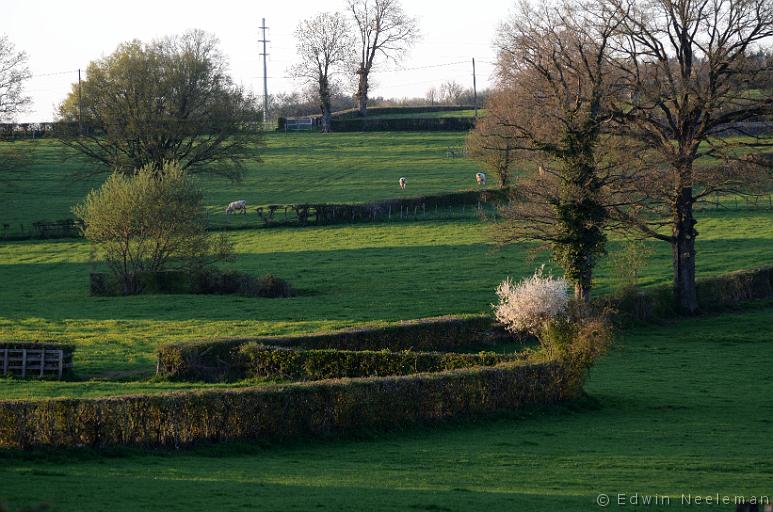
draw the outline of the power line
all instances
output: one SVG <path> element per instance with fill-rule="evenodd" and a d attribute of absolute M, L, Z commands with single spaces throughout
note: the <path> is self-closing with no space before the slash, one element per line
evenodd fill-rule
<path fill-rule="evenodd" d="M 75 70 L 56 72 L 47 73 L 33 74 L 29 77 L 32 79 L 32 78 L 36 78 L 52 76 L 61 75 L 74 74 L 78 72 L 80 70 L 75 69 Z"/>

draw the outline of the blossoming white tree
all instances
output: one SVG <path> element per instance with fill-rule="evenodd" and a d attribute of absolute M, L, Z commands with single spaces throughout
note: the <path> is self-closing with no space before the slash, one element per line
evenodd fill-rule
<path fill-rule="evenodd" d="M 539 337 L 546 324 L 551 321 L 567 317 L 569 306 L 569 289 L 568 282 L 563 278 L 556 278 L 549 274 L 545 275 L 543 266 L 536 270 L 532 276 L 524 279 L 516 284 L 508 278 L 499 285 L 496 291 L 499 300 L 498 304 L 493 305 L 496 319 L 509 331 L 515 333 L 521 333 L 526 332 Z"/>

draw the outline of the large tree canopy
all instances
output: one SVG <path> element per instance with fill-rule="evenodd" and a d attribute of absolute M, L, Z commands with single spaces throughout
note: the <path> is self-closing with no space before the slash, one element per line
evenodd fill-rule
<path fill-rule="evenodd" d="M 255 99 L 233 83 L 228 73 L 227 61 L 219 50 L 217 38 L 195 29 L 184 34 L 144 43 L 136 40 L 122 44 L 111 55 L 90 63 L 82 85 L 74 84 L 72 90 L 59 109 L 59 135 L 64 143 L 111 169 L 128 174 L 149 165 L 161 173 L 166 161 L 177 161 L 183 169 L 239 177 L 245 162 L 258 160 L 255 144 L 259 139 L 259 116 Z"/>

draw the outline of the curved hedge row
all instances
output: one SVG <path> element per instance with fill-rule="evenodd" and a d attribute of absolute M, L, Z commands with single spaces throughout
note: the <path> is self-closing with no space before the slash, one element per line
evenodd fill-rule
<path fill-rule="evenodd" d="M 157 363 L 157 374 L 168 379 L 218 381 L 245 377 L 238 353 L 241 346 L 251 343 L 275 346 L 313 349 L 362 350 L 388 350 L 445 351 L 494 343 L 511 338 L 491 317 L 481 315 L 469 317 L 444 317 L 421 319 L 390 326 L 349 329 L 327 333 L 280 337 L 227 338 L 179 342 L 162 345 L 159 349 Z"/>
<path fill-rule="evenodd" d="M 86 399 L 65 399 L 0 401 L 0 447 L 24 448 L 49 446 L 62 447 L 121 445 L 128 446 L 180 446 L 202 441 L 219 441 L 233 439 L 273 439 L 312 435 L 321 435 L 367 428 L 384 429 L 511 410 L 529 404 L 549 404 L 577 395 L 580 389 L 575 380 L 565 378 L 563 366 L 553 363 L 508 363 L 500 366 L 407 376 L 304 383 L 233 390 L 215 390 L 157 395 Z"/>
<path fill-rule="evenodd" d="M 514 362 L 524 358 L 515 354 L 499 354 L 491 352 L 481 352 L 477 354 L 403 351 L 399 352 L 365 350 L 361 351 L 337 350 L 326 349 L 320 350 L 306 350 L 283 347 L 268 346 L 256 343 L 250 343 L 239 347 L 239 354 L 246 377 L 297 380 L 319 380 L 335 378 L 342 378 L 408 375 L 418 373 L 445 371 L 478 366 L 493 366 L 505 362 Z"/>

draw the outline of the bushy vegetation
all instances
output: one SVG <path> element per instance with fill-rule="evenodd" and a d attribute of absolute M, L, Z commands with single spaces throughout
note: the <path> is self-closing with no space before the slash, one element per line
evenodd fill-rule
<path fill-rule="evenodd" d="M 556 278 L 549 274 L 544 275 L 544 265 L 531 276 L 517 283 L 513 283 L 509 278 L 502 282 L 497 288 L 496 292 L 500 302 L 494 306 L 495 318 L 510 331 L 517 334 L 526 333 L 539 336 L 547 323 L 568 317 L 569 304 L 568 283 L 564 278 Z"/>
<path fill-rule="evenodd" d="M 191 271 L 203 269 L 214 260 L 227 259 L 232 251 L 230 241 L 222 236 L 213 236 L 208 233 L 206 220 L 201 203 L 202 192 L 177 163 L 166 162 L 160 175 L 153 166 L 142 167 L 135 175 L 127 176 L 115 173 L 98 189 L 91 192 L 82 203 L 74 208 L 74 213 L 84 224 L 84 236 L 96 245 L 116 281 L 120 283 L 122 294 L 136 294 L 142 291 L 139 273 L 157 273 L 174 266 L 187 268 Z"/>

